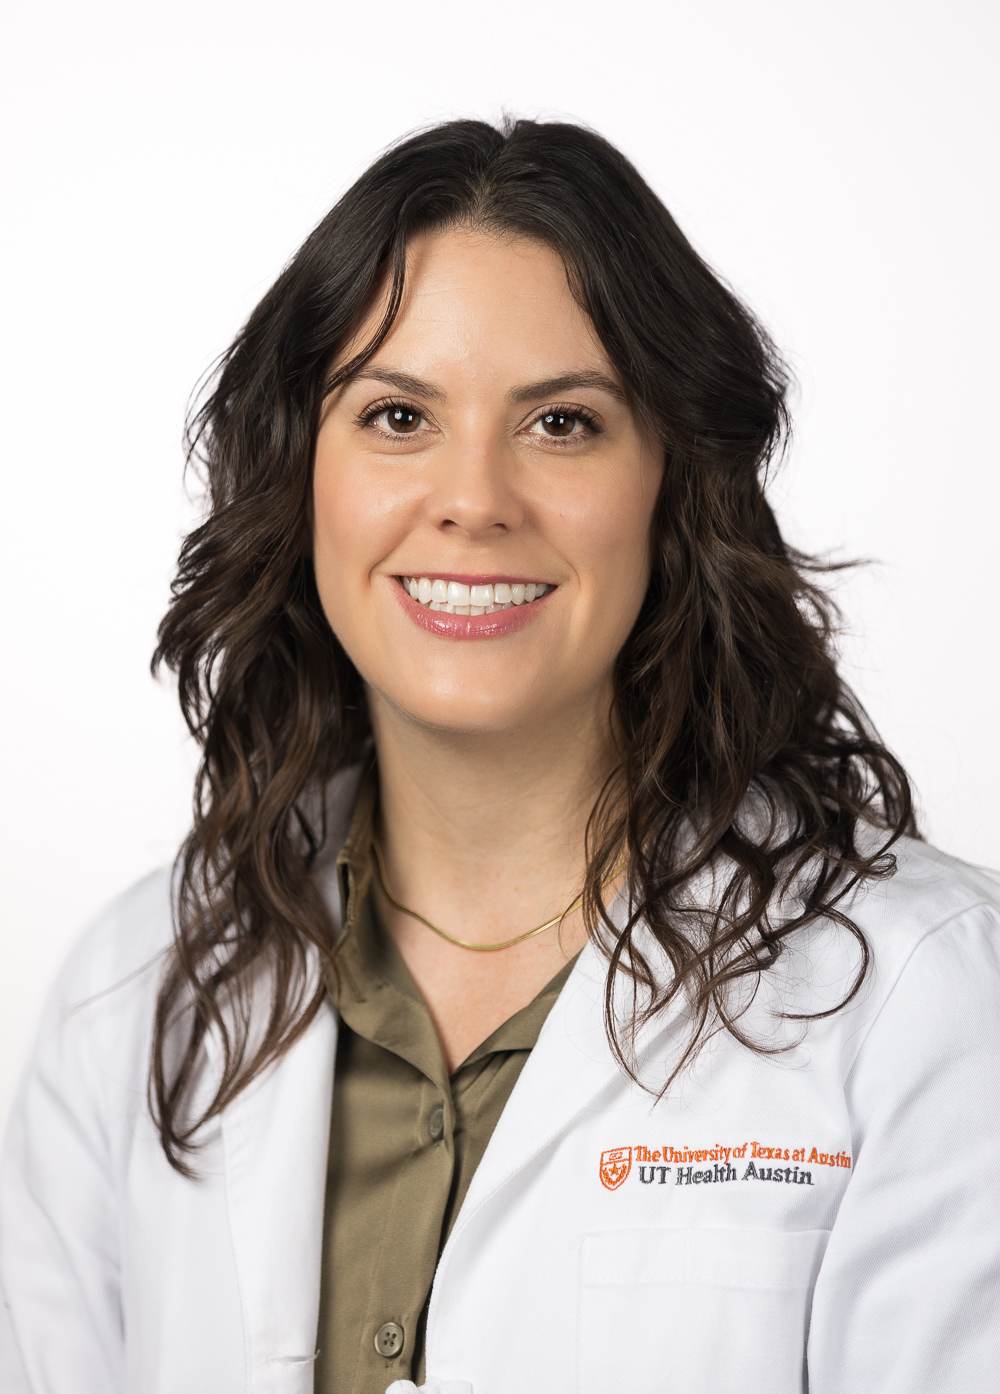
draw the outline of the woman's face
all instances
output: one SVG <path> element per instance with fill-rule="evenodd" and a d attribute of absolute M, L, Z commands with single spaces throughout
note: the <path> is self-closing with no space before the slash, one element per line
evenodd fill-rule
<path fill-rule="evenodd" d="M 662 472 L 662 451 L 642 432 L 589 320 L 570 292 L 560 257 L 545 245 L 456 229 L 415 238 L 408 250 L 405 299 L 391 332 L 371 360 L 327 400 L 317 441 L 314 476 L 314 561 L 319 594 L 329 622 L 376 700 L 433 729 L 486 734 L 607 708 L 614 661 L 636 619 L 648 581 L 650 523 Z M 378 303 L 342 356 L 344 361 L 371 336 L 385 302 Z"/>

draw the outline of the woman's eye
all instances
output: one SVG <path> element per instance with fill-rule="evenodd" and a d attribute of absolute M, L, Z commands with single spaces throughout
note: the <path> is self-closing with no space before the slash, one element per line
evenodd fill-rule
<path fill-rule="evenodd" d="M 388 433 L 404 435 L 416 433 L 423 420 L 420 413 L 410 408 L 403 406 L 392 406 L 381 411 L 371 419 L 371 423 Z"/>
<path fill-rule="evenodd" d="M 541 433 L 557 438 L 562 438 L 586 433 L 589 425 L 581 416 L 566 412 L 558 411 L 552 411 L 544 414 L 534 423 Z"/>

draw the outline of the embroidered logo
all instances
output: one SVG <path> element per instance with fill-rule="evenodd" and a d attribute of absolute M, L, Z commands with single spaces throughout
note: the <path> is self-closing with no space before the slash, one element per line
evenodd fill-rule
<path fill-rule="evenodd" d="M 607 1150 L 602 1152 L 600 1163 L 600 1178 L 603 1185 L 610 1190 L 615 1190 L 623 1184 L 630 1174 L 632 1159 L 632 1146 Z"/>
<path fill-rule="evenodd" d="M 642 1144 L 605 1150 L 601 1153 L 599 1172 L 601 1183 L 608 1190 L 618 1190 L 629 1177 L 634 1159 L 640 1183 L 666 1185 L 668 1173 L 673 1172 L 675 1186 L 688 1186 L 720 1182 L 758 1180 L 783 1182 L 787 1184 L 814 1185 L 812 1166 L 852 1170 L 853 1158 L 844 1151 L 820 1152 L 817 1148 L 766 1146 L 755 1140 L 726 1146 L 716 1141 L 711 1147 L 691 1148 L 687 1144 L 679 1148 L 669 1144 L 654 1149 Z M 762 1159 L 806 1164 L 803 1166 L 762 1166 Z M 740 1163 L 747 1163 L 741 1176 L 736 1169 Z M 702 1166 L 711 1161 L 712 1167 Z"/>

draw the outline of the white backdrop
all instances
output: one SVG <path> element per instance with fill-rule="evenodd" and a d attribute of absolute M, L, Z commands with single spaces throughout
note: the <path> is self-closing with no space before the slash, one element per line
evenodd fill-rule
<path fill-rule="evenodd" d="M 353 4 L 300 0 L 184 0 L 154 6 L 127 0 L 33 0 L 8 10 L 2 62 L 3 195 L 8 199 L 3 257 L 3 764 L 0 974 L 0 1112 L 5 1107 L 47 980 L 71 937 L 103 901 L 172 854 L 185 828 L 194 760 L 169 689 L 155 685 L 146 671 L 179 540 L 197 512 L 182 488 L 180 434 L 187 394 L 312 225 L 384 144 L 413 127 L 455 115 L 527 114 L 581 119 L 602 131 L 636 161 L 691 237 L 770 326 L 800 379 L 796 446 L 772 493 L 790 539 L 809 549 L 876 560 L 837 588 L 847 618 L 844 663 L 876 721 L 915 775 L 929 836 L 968 861 L 1000 862 L 996 544 L 998 311 L 995 81 L 1000 13 L 991 0 L 671 0 L 565 4 L 554 0 Z"/>

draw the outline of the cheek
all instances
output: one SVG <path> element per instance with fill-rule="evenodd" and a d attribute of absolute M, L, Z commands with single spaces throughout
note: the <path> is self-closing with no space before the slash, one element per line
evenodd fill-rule
<path fill-rule="evenodd" d="M 356 492 L 342 487 L 342 482 L 333 470 L 321 467 L 318 461 L 313 484 L 314 534 L 313 538 L 316 572 L 330 573 L 343 566 L 350 551 L 352 542 L 357 543 L 366 510 L 361 506 Z"/>
<path fill-rule="evenodd" d="M 377 505 L 340 464 L 336 466 L 317 455 L 313 486 L 313 564 L 319 598 L 329 624 L 356 663 L 360 656 L 356 651 L 363 636 L 367 594 L 367 578 L 382 549 Z"/>
<path fill-rule="evenodd" d="M 353 467 L 349 455 L 317 449 L 313 482 L 313 545 L 317 580 L 323 595 L 324 582 L 335 582 L 343 589 L 354 590 L 366 584 L 370 572 L 391 548 L 399 528 L 400 501 L 366 472 Z"/>
<path fill-rule="evenodd" d="M 566 503 L 560 510 L 560 525 L 565 531 L 568 546 L 574 539 L 583 570 L 609 597 L 613 593 L 631 595 L 639 585 L 642 589 L 648 573 L 649 537 L 661 472 L 630 460 L 624 467 L 609 470 L 584 495 Z"/>

